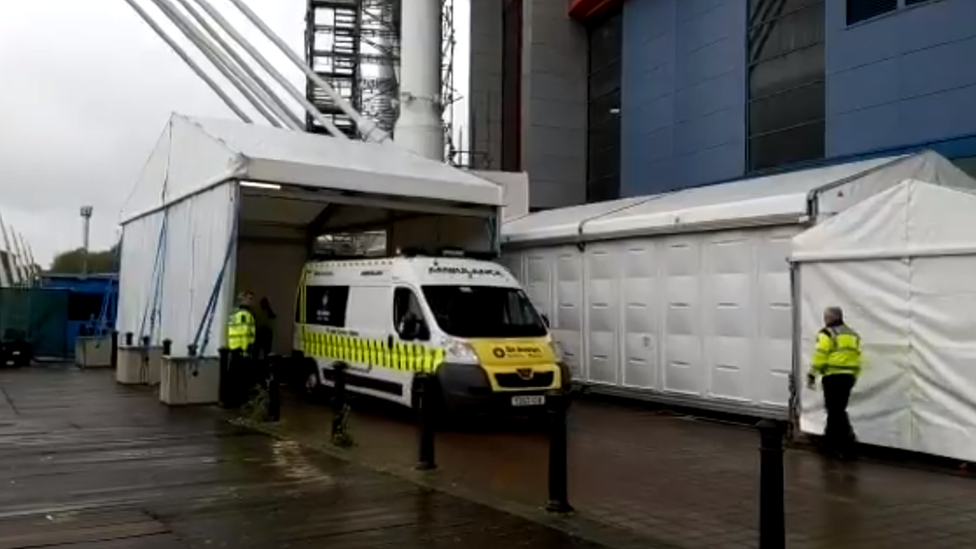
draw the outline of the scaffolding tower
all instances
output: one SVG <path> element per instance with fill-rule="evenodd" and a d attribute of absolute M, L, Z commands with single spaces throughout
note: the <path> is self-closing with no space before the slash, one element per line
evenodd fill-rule
<path fill-rule="evenodd" d="M 398 85 L 396 72 L 399 62 L 399 24 L 400 0 L 308 0 L 306 15 L 306 59 L 310 67 L 352 105 L 355 110 L 376 121 L 384 131 L 391 132 L 398 116 L 397 101 Z M 340 110 L 333 100 L 309 80 L 305 91 L 309 101 L 341 130 L 352 138 L 359 138 L 354 122 Z M 324 127 L 307 115 L 306 130 L 315 133 L 327 133 Z"/>
<path fill-rule="evenodd" d="M 306 58 L 310 67 L 339 92 L 358 112 L 376 121 L 383 130 L 392 133 L 398 116 L 400 28 L 401 0 L 308 0 L 306 18 Z M 447 162 L 457 164 L 461 156 L 453 126 L 453 106 L 458 99 L 454 84 L 454 52 L 456 41 L 454 22 L 454 0 L 442 0 L 442 103 Z M 322 90 L 308 80 L 306 93 L 309 101 L 351 138 L 358 138 L 355 125 Z M 307 115 L 306 130 L 315 133 L 328 133 L 319 123 Z"/>

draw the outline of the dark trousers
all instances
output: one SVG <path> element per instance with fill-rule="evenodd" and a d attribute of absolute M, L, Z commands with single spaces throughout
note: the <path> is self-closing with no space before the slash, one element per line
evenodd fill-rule
<path fill-rule="evenodd" d="M 848 374 L 835 374 L 823 377 L 823 386 L 827 419 L 825 434 L 825 441 L 828 448 L 833 451 L 845 453 L 851 451 L 855 439 L 853 429 L 850 423 L 847 411 L 851 393 L 856 381 L 855 376 Z"/>

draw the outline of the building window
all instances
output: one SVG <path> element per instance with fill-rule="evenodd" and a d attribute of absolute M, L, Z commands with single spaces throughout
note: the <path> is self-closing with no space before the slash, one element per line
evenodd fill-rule
<path fill-rule="evenodd" d="M 589 42 L 588 64 L 587 171 L 586 202 L 595 202 L 615 199 L 620 197 L 620 155 L 621 151 L 620 122 L 622 43 L 622 13 L 618 8 L 588 28 Z"/>
<path fill-rule="evenodd" d="M 898 8 L 898 0 L 847 0 L 846 15 L 848 25 L 854 24 L 863 21 L 894 11 Z"/>
<path fill-rule="evenodd" d="M 824 0 L 750 0 L 748 40 L 749 69 L 748 78 L 748 164 L 751 171 L 822 158 L 825 152 L 825 122 Z"/>

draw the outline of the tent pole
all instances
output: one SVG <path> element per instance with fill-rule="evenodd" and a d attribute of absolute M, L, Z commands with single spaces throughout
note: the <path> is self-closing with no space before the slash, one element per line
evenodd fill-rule
<path fill-rule="evenodd" d="M 192 6 L 188 0 L 176 0 L 203 29 L 231 59 L 259 89 L 262 93 L 261 98 L 280 120 L 291 129 L 298 130 L 304 130 L 304 124 L 281 98 L 230 45 L 210 24 L 203 15 Z"/>
<path fill-rule="evenodd" d="M 197 4 L 216 22 L 218 26 L 226 32 L 283 88 L 318 122 L 323 125 L 332 136 L 342 139 L 349 138 L 339 130 L 331 120 L 326 117 L 280 72 L 249 42 L 206 0 L 196 0 Z M 168 0 L 153 0 L 157 2 Z"/>
<path fill-rule="evenodd" d="M 137 4 L 135 0 L 125 0 L 130 6 L 175 53 L 190 67 L 192 71 L 208 85 L 218 96 L 229 109 L 243 121 L 247 123 L 252 123 L 251 119 L 195 61 L 187 55 L 184 49 L 165 33 L 161 27 Z"/>
<path fill-rule="evenodd" d="M 281 123 L 265 106 L 267 100 L 262 98 L 238 67 L 188 20 L 167 0 L 151 0 L 156 5 L 172 23 L 173 22 L 185 37 L 199 49 L 204 55 L 231 83 L 263 117 L 276 127 L 281 127 Z"/>

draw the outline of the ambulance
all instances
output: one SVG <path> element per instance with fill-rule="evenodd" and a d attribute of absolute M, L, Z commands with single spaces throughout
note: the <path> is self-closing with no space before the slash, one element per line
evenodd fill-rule
<path fill-rule="evenodd" d="M 570 390 L 570 374 L 549 332 L 547 320 L 537 312 L 515 278 L 506 269 L 495 263 L 468 258 L 419 256 L 306 263 L 297 295 L 295 349 L 301 351 L 305 390 L 311 395 L 334 383 L 336 366 L 341 364 L 348 391 L 416 407 L 416 376 L 426 373 L 431 381 L 431 403 L 449 412 L 535 411 L 543 409 L 548 395 Z"/>

